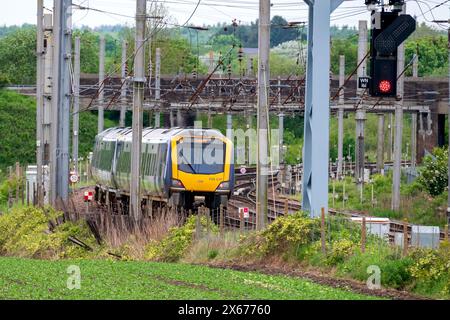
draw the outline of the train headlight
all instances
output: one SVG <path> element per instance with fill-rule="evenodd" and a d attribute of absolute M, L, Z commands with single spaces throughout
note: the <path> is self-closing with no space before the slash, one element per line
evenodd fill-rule
<path fill-rule="evenodd" d="M 184 186 L 183 184 L 180 180 L 174 179 L 172 179 L 172 187 L 179 188 L 183 188 L 184 190 Z"/>
<path fill-rule="evenodd" d="M 230 185 L 229 181 L 224 182 L 220 183 L 220 184 L 217 189 L 224 190 L 228 190 L 230 187 Z"/>

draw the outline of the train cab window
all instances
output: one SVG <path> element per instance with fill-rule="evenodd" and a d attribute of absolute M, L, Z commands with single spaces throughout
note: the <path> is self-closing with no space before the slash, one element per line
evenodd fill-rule
<path fill-rule="evenodd" d="M 224 170 L 226 148 L 226 144 L 222 141 L 218 139 L 205 139 L 185 138 L 177 142 L 178 170 L 188 173 L 201 174 L 213 174 L 222 173 Z"/>

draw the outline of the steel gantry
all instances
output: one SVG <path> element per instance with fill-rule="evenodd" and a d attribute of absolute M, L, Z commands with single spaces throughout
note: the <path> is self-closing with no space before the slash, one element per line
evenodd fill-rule
<path fill-rule="evenodd" d="M 327 213 L 328 209 L 328 172 L 329 148 L 329 124 L 330 110 L 329 106 L 330 86 L 329 81 L 330 59 L 330 15 L 344 0 L 305 0 L 309 7 L 308 36 L 308 50 L 306 84 L 305 114 L 303 158 L 304 167 L 302 208 L 310 213 L 311 218 L 320 216 L 322 207 Z"/>

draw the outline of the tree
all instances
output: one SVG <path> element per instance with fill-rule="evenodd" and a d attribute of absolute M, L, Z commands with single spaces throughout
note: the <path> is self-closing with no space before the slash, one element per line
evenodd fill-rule
<path fill-rule="evenodd" d="M 431 196 L 435 196 L 439 195 L 447 189 L 448 183 L 448 149 L 444 148 L 435 148 L 432 155 L 427 155 L 424 159 L 423 163 L 423 167 L 420 171 L 420 175 L 418 181 L 427 191 Z"/>
<path fill-rule="evenodd" d="M 0 38 L 0 73 L 7 77 L 12 84 L 35 84 L 36 80 L 36 57 L 35 53 L 36 49 L 36 29 L 33 27 L 26 27 L 14 31 L 2 38 Z"/>

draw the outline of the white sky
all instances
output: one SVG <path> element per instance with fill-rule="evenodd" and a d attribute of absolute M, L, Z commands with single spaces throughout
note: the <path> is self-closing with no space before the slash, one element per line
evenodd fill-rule
<path fill-rule="evenodd" d="M 235 17 L 238 21 L 247 22 L 254 21 L 258 16 L 258 0 L 202 0 L 190 22 L 197 25 L 212 24 L 219 22 L 231 22 Z M 133 17 L 135 10 L 136 0 L 73 0 L 73 4 L 80 4 L 84 6 L 120 14 L 128 17 L 91 11 L 74 10 L 74 16 L 73 21 L 76 26 L 87 25 L 93 27 L 106 24 L 123 24 L 134 25 Z M 18 1 L 0 0 L 3 4 L 0 13 L 0 25 L 19 25 L 23 23 L 35 23 L 37 0 L 22 0 Z M 407 13 L 418 16 L 418 21 L 445 20 L 449 18 L 449 9 L 450 1 L 436 8 L 432 8 L 446 0 L 407 0 Z M 345 2 L 335 12 L 332 16 L 332 24 L 357 26 L 359 20 L 370 20 L 370 15 L 364 4 L 364 0 L 344 0 Z M 281 15 L 289 21 L 307 21 L 307 5 L 301 0 L 272 0 L 271 15 Z M 170 14 L 176 22 L 183 23 L 191 14 L 197 4 L 197 0 L 155 0 L 166 4 Z M 45 6 L 51 9 L 54 0 L 45 0 Z"/>

